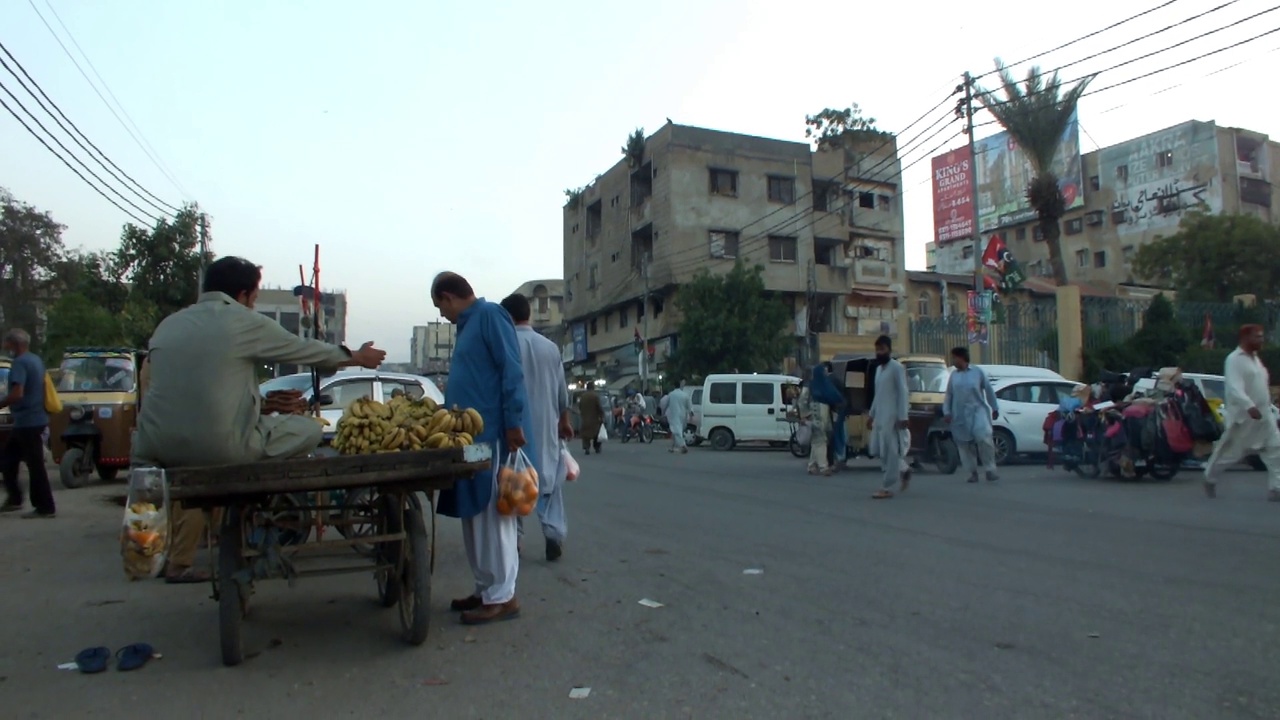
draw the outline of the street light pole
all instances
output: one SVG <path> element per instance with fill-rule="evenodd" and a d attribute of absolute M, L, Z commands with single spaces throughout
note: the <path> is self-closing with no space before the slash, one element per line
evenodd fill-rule
<path fill-rule="evenodd" d="M 970 159 L 970 187 L 973 222 L 971 235 L 973 254 L 974 298 L 980 303 L 985 287 L 983 276 L 983 266 L 978 211 L 978 191 L 977 166 L 979 161 L 976 154 L 973 96 L 974 79 L 967 70 L 964 74 L 965 106 L 965 119 Z M 986 343 L 979 342 L 979 362 L 986 362 L 988 354 Z M 975 312 L 981 309 L 979 305 Z M 969 312 L 966 307 L 966 317 Z"/>

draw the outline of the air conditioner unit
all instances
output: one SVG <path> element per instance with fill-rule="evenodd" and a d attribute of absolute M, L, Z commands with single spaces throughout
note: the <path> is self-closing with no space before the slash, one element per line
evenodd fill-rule
<path fill-rule="evenodd" d="M 1092 211 L 1085 214 L 1084 219 L 1086 224 L 1092 226 L 1097 226 L 1103 224 L 1103 211 L 1098 210 L 1096 211 Z"/>

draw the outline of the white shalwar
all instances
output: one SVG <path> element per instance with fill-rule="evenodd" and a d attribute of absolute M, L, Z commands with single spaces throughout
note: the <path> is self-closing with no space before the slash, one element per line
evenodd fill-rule
<path fill-rule="evenodd" d="M 888 490 L 899 482 L 907 470 L 906 460 L 910 447 L 910 431 L 897 425 L 909 419 L 909 396 L 904 365 L 892 358 L 877 369 L 874 380 L 874 396 L 869 416 L 873 423 L 869 448 L 872 456 L 880 459 L 883 471 L 882 488 Z"/>
<path fill-rule="evenodd" d="M 1206 482 L 1214 485 L 1225 468 L 1238 462 L 1248 455 L 1258 453 L 1267 467 L 1269 489 L 1280 493 L 1280 429 L 1271 410 L 1269 373 L 1258 357 L 1238 348 L 1227 357 L 1224 370 L 1225 382 L 1224 431 L 1206 465 L 1204 472 Z M 1256 420 L 1248 415 L 1251 408 L 1257 408 L 1262 416 Z"/>
<path fill-rule="evenodd" d="M 520 350 L 527 401 L 526 411 L 533 436 L 528 439 L 534 450 L 534 456 L 530 458 L 539 476 L 539 497 L 537 512 L 546 538 L 562 543 L 567 535 L 567 522 L 564 509 L 563 488 L 567 467 L 563 460 L 562 444 L 559 435 L 559 419 L 569 406 L 568 388 L 564 376 L 562 353 L 555 343 L 538 333 L 529 325 L 516 325 L 516 337 Z M 518 524 L 519 534 L 523 534 L 522 518 Z"/>
<path fill-rule="evenodd" d="M 514 598 L 519 565 L 517 526 L 516 517 L 498 515 L 496 502 L 490 502 L 482 511 L 473 517 L 461 519 L 461 524 L 465 550 L 469 563 L 474 570 L 476 583 L 474 595 L 479 596 L 485 605 L 503 604 Z M 496 472 L 494 483 L 492 498 L 497 498 Z"/>

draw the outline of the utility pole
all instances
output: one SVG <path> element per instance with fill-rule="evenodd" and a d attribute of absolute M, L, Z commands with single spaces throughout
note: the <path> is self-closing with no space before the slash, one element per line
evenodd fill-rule
<path fill-rule="evenodd" d="M 970 181 L 971 203 L 973 216 L 972 235 L 974 286 L 975 297 L 980 303 L 984 289 L 981 238 L 978 215 L 978 185 L 976 169 L 979 161 L 975 151 L 973 96 L 974 79 L 967 70 L 964 74 L 965 106 L 965 120 L 970 158 Z M 989 352 L 986 343 L 979 343 L 979 362 L 987 362 Z M 969 312 L 966 307 L 966 317 Z"/>
<path fill-rule="evenodd" d="M 810 261 L 808 266 L 805 314 L 805 322 L 802 348 L 801 353 L 801 371 L 816 364 L 817 353 L 815 340 L 817 335 L 812 328 L 812 321 L 816 314 L 815 307 L 817 294 L 816 261 Z"/>
<path fill-rule="evenodd" d="M 642 253 L 641 260 L 644 289 L 642 300 L 643 326 L 641 343 L 638 349 L 639 355 L 638 359 L 641 372 L 641 392 L 648 392 L 648 365 L 647 348 L 649 341 L 649 322 L 650 310 L 649 305 L 650 283 L 650 258 L 649 253 Z"/>
<path fill-rule="evenodd" d="M 197 289 L 197 302 L 203 290 L 205 272 L 208 254 L 208 221 L 207 214 L 202 212 L 198 217 L 199 247 L 199 265 Z"/>

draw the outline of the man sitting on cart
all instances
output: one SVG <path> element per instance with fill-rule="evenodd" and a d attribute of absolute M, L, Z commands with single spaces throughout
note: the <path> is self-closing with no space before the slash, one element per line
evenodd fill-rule
<path fill-rule="evenodd" d="M 133 462 L 135 466 L 175 467 L 225 465 L 308 455 L 320 445 L 323 428 L 314 418 L 289 414 L 274 416 L 264 414 L 255 370 L 263 363 L 287 363 L 331 369 L 346 366 L 379 367 L 386 354 L 366 343 L 357 351 L 298 336 L 254 309 L 261 278 L 261 268 L 239 257 L 223 257 L 208 266 L 198 302 L 163 319 L 150 339 L 145 397 L 141 403 Z M 202 511 L 182 508 L 176 502 L 171 510 L 174 521 L 165 580 L 172 583 L 206 582 L 208 575 L 193 568 L 198 545 L 206 530 Z M 291 410 L 287 398 L 273 399 L 267 410 Z"/>

